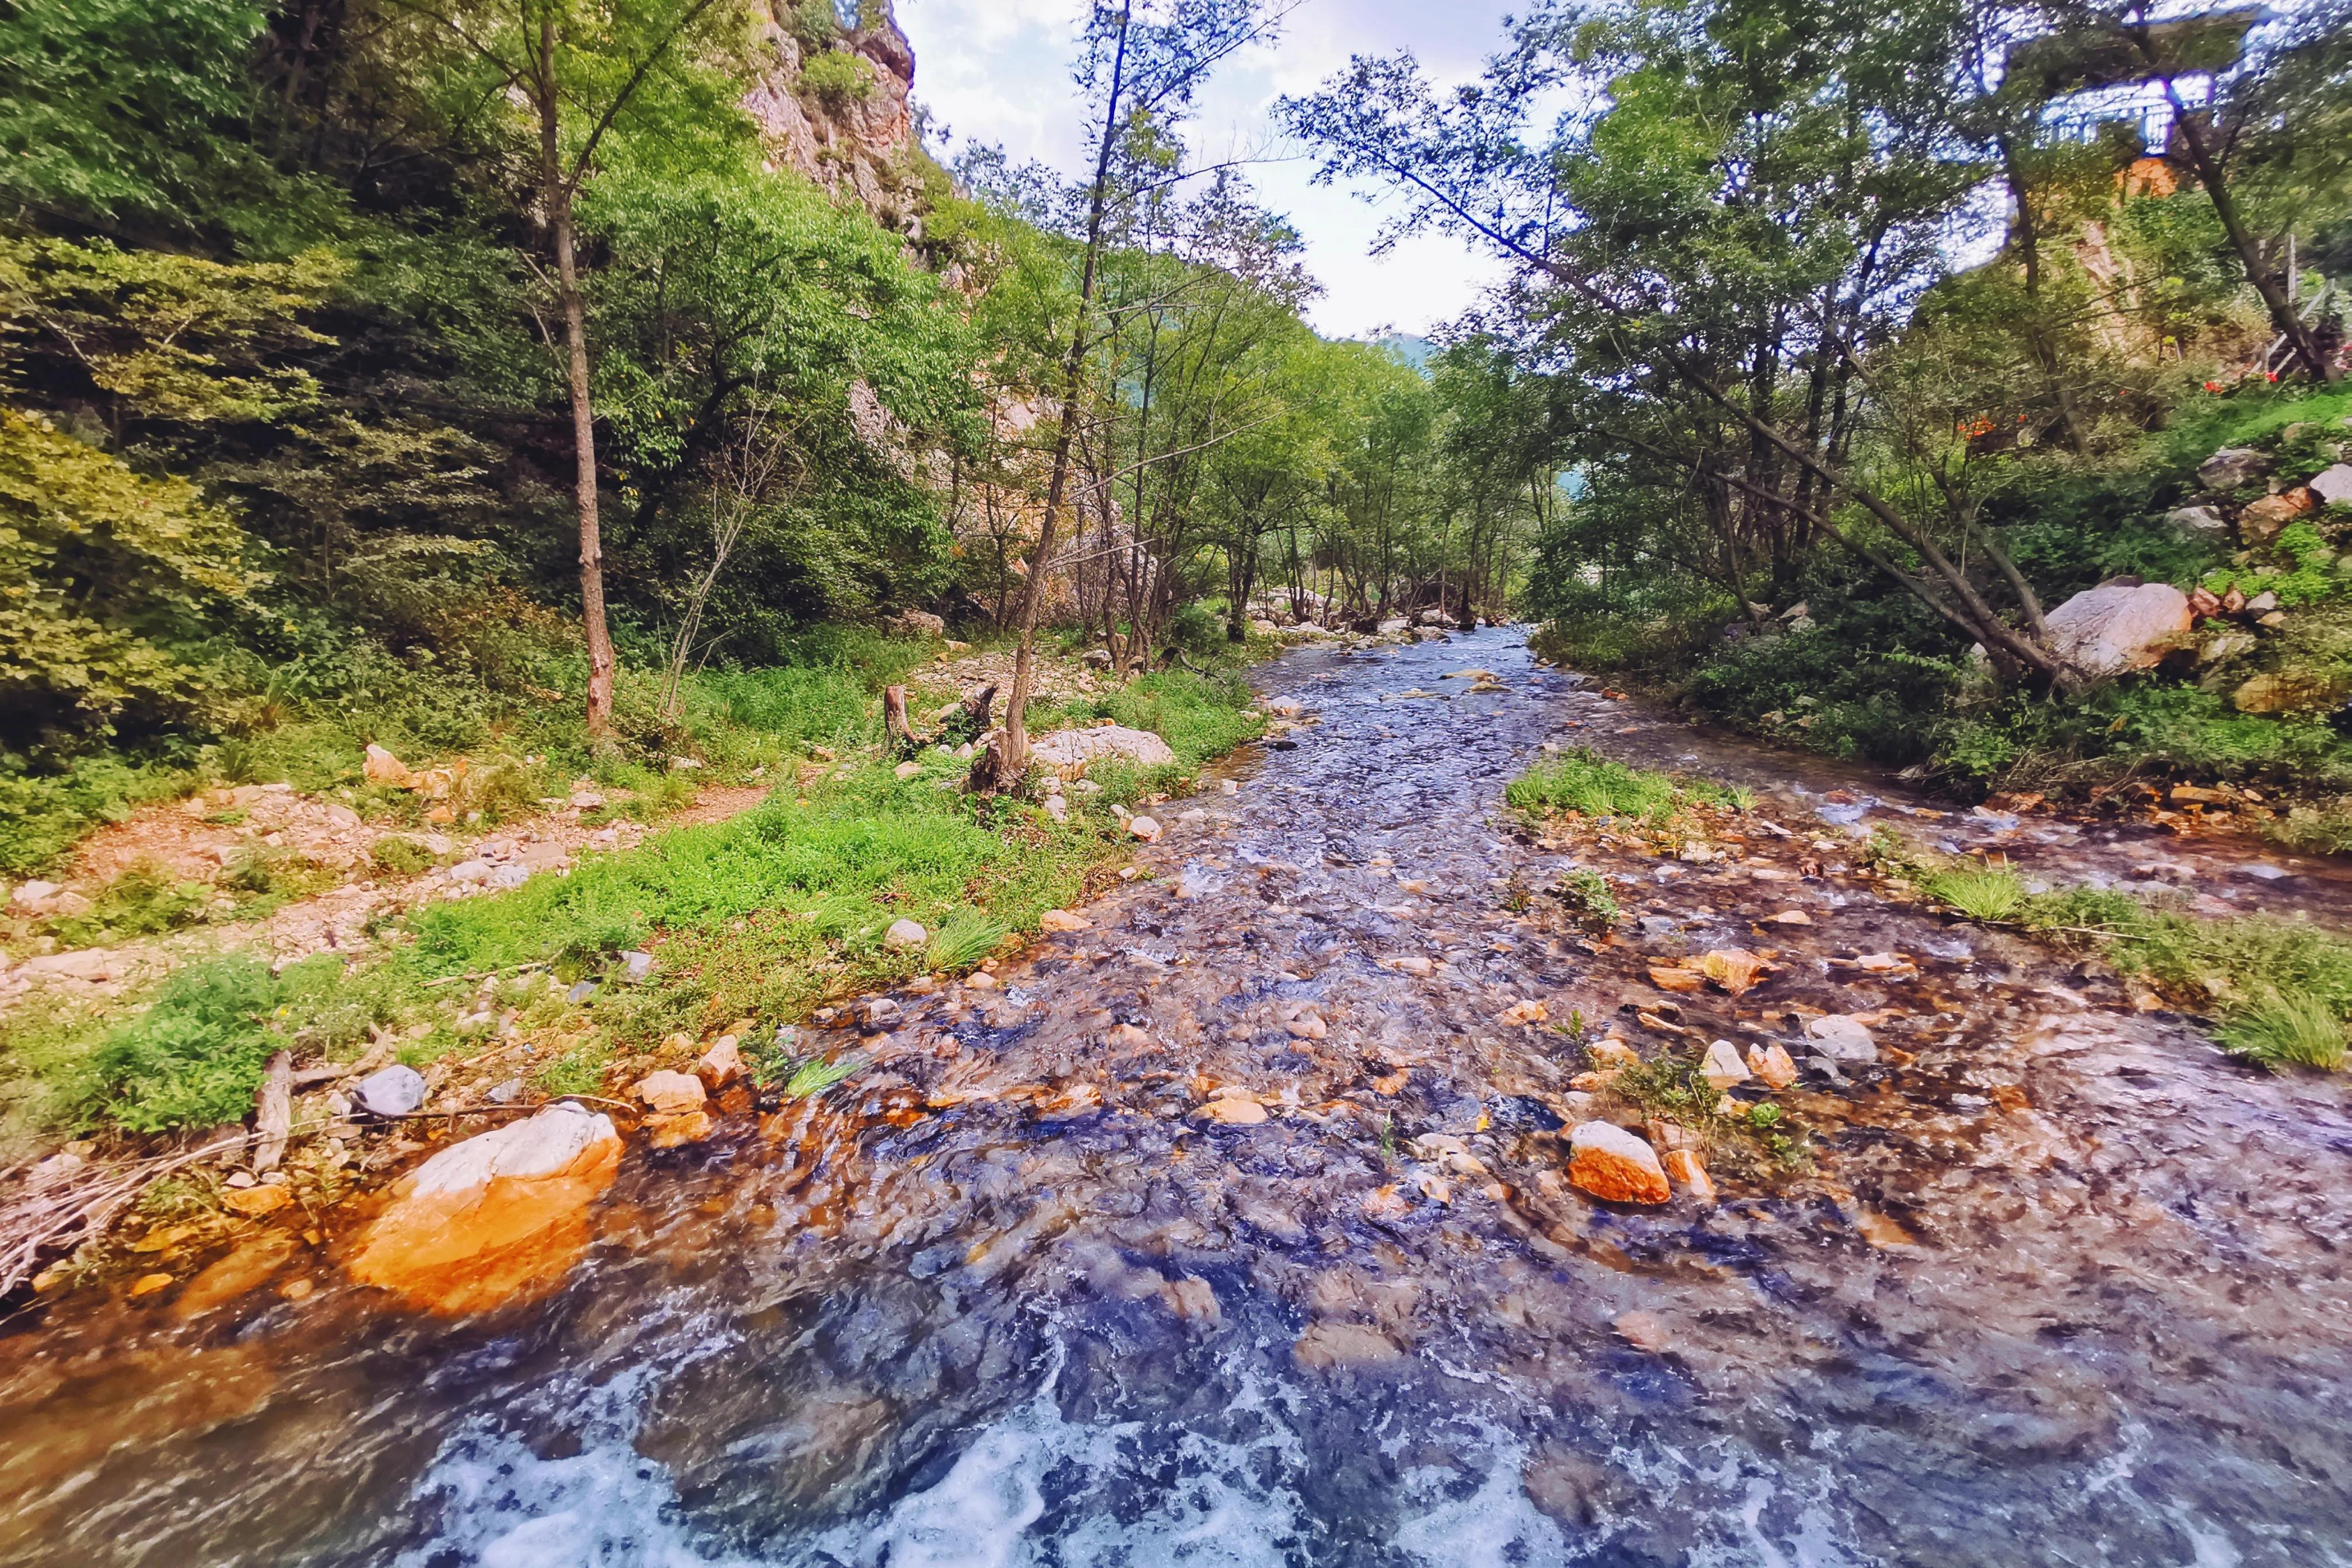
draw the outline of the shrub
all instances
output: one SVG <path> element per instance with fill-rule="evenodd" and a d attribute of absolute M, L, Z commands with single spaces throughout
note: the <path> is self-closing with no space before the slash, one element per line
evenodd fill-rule
<path fill-rule="evenodd" d="M 810 55 L 802 67 L 799 80 L 800 89 L 829 108 L 836 110 L 867 96 L 873 89 L 873 76 L 862 58 L 848 52 L 830 49 Z"/>
<path fill-rule="evenodd" d="M 91 1091 L 85 1109 L 134 1132 L 153 1133 L 242 1121 L 250 1109 L 268 1056 L 283 1044 L 266 1026 L 279 998 L 279 985 L 265 963 L 248 957 L 225 957 L 184 968 L 166 981 L 150 1008 L 117 1026 L 101 1039 L 89 1059 Z"/>

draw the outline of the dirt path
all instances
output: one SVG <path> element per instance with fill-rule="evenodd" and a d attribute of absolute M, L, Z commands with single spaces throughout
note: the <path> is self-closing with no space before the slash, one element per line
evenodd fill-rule
<path fill-rule="evenodd" d="M 1490 632 L 1445 646 L 1293 657 L 1265 673 L 1309 718 L 1194 801 L 1171 803 L 1142 876 L 996 978 L 848 1009 L 828 1038 L 868 1067 L 834 1097 L 729 1116 L 706 1143 L 627 1157 L 585 1262 L 555 1298 L 457 1324 L 410 1319 L 339 1279 L 330 1237 L 299 1306 L 266 1293 L 195 1316 L 125 1302 L 0 1352 L 0 1563 L 2321 1563 L 2352 1562 L 2352 1420 L 2335 1394 L 2352 1374 L 2352 1208 L 2341 1184 L 2352 1121 L 2340 1080 L 2258 1075 L 2098 971 L 1888 901 L 1856 865 L 1855 838 L 1886 817 L 2060 879 L 2192 880 L 2224 907 L 2346 911 L 2336 874 L 2137 827 L 1918 815 L 1933 807 L 1801 761 L 1705 742 L 1532 665 L 1515 637 Z M 1568 1124 L 1624 1110 L 1588 1079 L 1587 1040 L 1613 1031 L 1642 1057 L 1715 1040 L 1788 1051 L 1801 1075 L 1787 1090 L 1734 1089 L 1810 1132 L 1810 1170 L 1718 1162 L 1718 1203 L 1602 1204 L 1563 1181 Z M 1669 856 L 1631 831 L 1528 836 L 1498 810 L 1500 784 L 1551 742 L 1584 742 L 1749 784 L 1757 809 L 1709 824 L 1704 857 Z M 1627 920 L 1596 941 L 1541 890 L 1573 870 L 1607 876 Z M 1874 1059 L 1828 1059 L 1811 1019 L 1835 1015 L 1869 1032 Z M 1683 967 L 1735 950 L 1769 966 L 1737 994 Z"/>
<path fill-rule="evenodd" d="M 125 874 L 150 871 L 165 882 L 212 882 L 226 868 L 265 855 L 332 886 L 281 903 L 257 920 L 226 920 L 106 947 L 65 947 L 0 964 L 0 1018 L 29 1001 L 56 1000 L 70 1005 L 122 994 L 201 953 L 253 949 L 287 961 L 331 951 L 356 956 L 371 949 L 376 924 L 435 900 L 468 897 L 512 886 L 537 871 L 567 872 L 582 855 L 633 847 L 653 828 L 623 816 L 594 824 L 584 819 L 627 802 L 585 787 L 557 809 L 484 828 L 456 824 L 409 828 L 366 823 L 352 807 L 278 786 L 246 785 L 198 793 L 184 801 L 151 806 L 86 840 L 58 886 L 86 905 Z M 705 786 L 688 806 L 660 818 L 665 827 L 721 821 L 756 806 L 770 793 L 768 784 Z M 378 861 L 377 847 L 389 839 L 431 867 L 404 877 Z"/>

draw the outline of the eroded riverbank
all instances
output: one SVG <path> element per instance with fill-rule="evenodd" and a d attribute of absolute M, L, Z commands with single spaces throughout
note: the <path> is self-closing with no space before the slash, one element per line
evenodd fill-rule
<path fill-rule="evenodd" d="M 2000 850 L 2032 876 L 2194 886 L 2223 909 L 2352 910 L 2341 874 L 2135 828 L 1927 816 L 1895 792 L 1664 725 L 1533 665 L 1514 634 L 1388 650 L 1293 655 L 1264 674 L 1319 720 L 1235 761 L 1238 792 L 1175 804 L 1139 879 L 981 989 L 957 987 L 846 1016 L 872 1066 L 822 1105 L 726 1118 L 709 1143 L 626 1159 L 582 1268 L 553 1299 L 457 1323 L 398 1314 L 322 1262 L 308 1300 L 259 1292 L 205 1313 L 110 1306 L 0 1345 L 0 1561 L 14 1563 L 2303 1563 L 2352 1561 L 2345 1413 L 2352 1124 L 2340 1081 L 2261 1076 L 2099 973 L 1881 899 L 1855 868 L 1850 832 L 1890 816 L 1929 843 Z M 1566 1019 L 1663 1044 L 1622 1008 L 1670 1000 L 1699 1037 L 1799 1044 L 1809 1010 L 1868 1016 L 1883 1061 L 1804 1079 L 1780 1099 L 1813 1131 L 1811 1172 L 1722 1180 L 1719 1205 L 1604 1206 L 1559 1185 L 1559 1109 L 1586 1062 Z M 1499 790 L 1549 740 L 1754 787 L 1762 829 L 1701 862 L 1513 833 Z M 1622 878 L 1622 940 L 1595 946 L 1523 892 L 1578 868 Z M 1649 966 L 1729 946 L 1769 952 L 1780 972 L 1744 994 L 1659 993 Z M 1265 1112 L 1226 1124 L 1201 1114 L 1220 1092 Z M 1449 1138 L 1486 1170 L 1448 1167 Z M 1501 1021 L 1537 999 L 1545 1023 Z"/>

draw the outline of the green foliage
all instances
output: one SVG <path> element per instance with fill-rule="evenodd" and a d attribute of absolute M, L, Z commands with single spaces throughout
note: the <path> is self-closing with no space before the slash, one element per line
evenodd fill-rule
<path fill-rule="evenodd" d="M 268 1016 L 280 1001 L 280 985 L 265 963 L 248 957 L 226 957 L 184 968 L 167 980 L 149 1009 L 110 1031 L 90 1054 L 88 1110 L 132 1132 L 157 1132 L 242 1121 L 250 1110 L 268 1057 L 285 1043 L 268 1029 Z"/>
<path fill-rule="evenodd" d="M 1622 909 L 1607 879 L 1600 873 L 1587 868 L 1564 872 L 1554 890 L 1557 897 L 1583 927 L 1597 933 L 1609 930 L 1622 918 Z"/>
<path fill-rule="evenodd" d="M 810 55 L 802 67 L 797 86 L 830 109 L 838 110 L 852 101 L 867 97 L 873 87 L 873 75 L 861 58 L 848 51 L 825 50 Z"/>
<path fill-rule="evenodd" d="M 243 597 L 253 584 L 242 565 L 243 537 L 230 518 L 204 501 L 185 481 L 152 479 L 58 431 L 47 420 L 0 407 L 0 741 L 16 747 L 124 727 L 152 729 L 202 720 L 215 708 L 201 667 L 174 657 L 172 641 L 194 637 L 225 602 Z"/>
<path fill-rule="evenodd" d="M 968 970 L 993 952 L 1011 930 L 1003 921 L 972 910 L 952 914 L 940 931 L 932 934 L 927 952 L 927 965 L 934 972 L 954 973 Z"/>

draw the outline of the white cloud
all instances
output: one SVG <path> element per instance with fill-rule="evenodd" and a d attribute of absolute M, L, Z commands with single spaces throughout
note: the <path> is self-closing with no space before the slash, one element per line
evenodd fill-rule
<path fill-rule="evenodd" d="M 1264 157 L 1248 173 L 1266 205 L 1289 216 L 1306 237 L 1307 265 L 1327 290 L 1310 312 L 1317 329 L 1333 337 L 1362 336 L 1386 327 L 1418 333 L 1461 312 L 1506 271 L 1500 263 L 1444 235 L 1411 235 L 1382 258 L 1369 254 L 1385 210 L 1343 190 L 1312 185 L 1313 163 L 1303 149 L 1281 143 L 1269 115 L 1278 96 L 1309 89 L 1346 65 L 1350 55 L 1412 49 L 1433 74 L 1444 80 L 1466 79 L 1501 42 L 1506 0 L 1308 0 L 1289 16 L 1279 42 L 1230 60 L 1202 95 L 1189 137 L 1201 158 Z M 1081 110 L 1068 75 L 1084 0 L 898 0 L 899 21 L 915 46 L 918 97 L 949 129 L 955 142 L 1001 142 L 1015 159 L 1035 158 L 1074 173 L 1082 159 Z"/>

